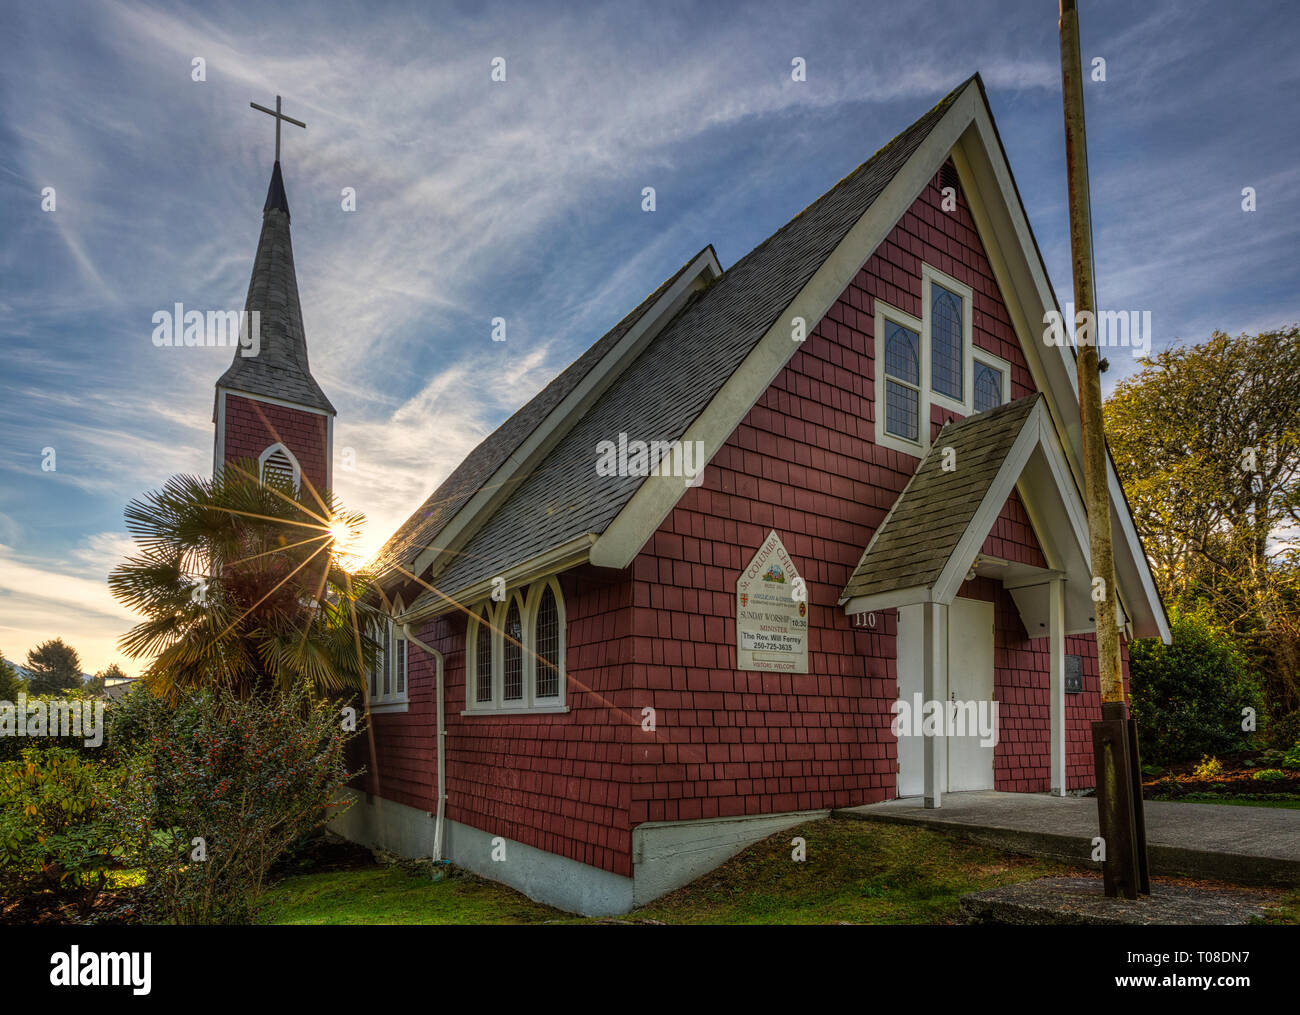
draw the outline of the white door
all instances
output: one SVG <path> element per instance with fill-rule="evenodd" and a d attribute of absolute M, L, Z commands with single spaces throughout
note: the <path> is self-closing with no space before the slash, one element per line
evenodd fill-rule
<path fill-rule="evenodd" d="M 923 695 L 923 607 L 919 605 L 900 607 L 898 618 L 897 656 L 896 671 L 898 676 L 899 698 L 911 707 L 914 693 Z M 899 797 L 924 795 L 924 737 L 904 735 L 898 737 L 898 760 L 897 793 Z"/>
<path fill-rule="evenodd" d="M 947 740 L 947 792 L 993 789 L 993 745 L 982 746 L 978 729 L 991 721 L 994 684 L 994 603 L 958 597 L 948 609 L 948 688 L 950 701 L 965 704 L 966 736 L 949 736 Z"/>
<path fill-rule="evenodd" d="M 966 703 L 966 715 L 987 721 L 991 716 L 994 681 L 994 611 L 992 602 L 957 598 L 948 609 L 948 674 L 946 682 L 949 701 Z M 939 792 L 993 789 L 993 745 L 981 746 L 979 735 L 949 736 L 946 741 L 947 771 L 939 773 Z M 923 606 L 916 605 L 899 608 L 897 647 L 898 697 L 912 707 L 917 694 L 924 703 L 923 670 Z M 923 796 L 925 736 L 905 735 L 898 737 L 897 796 Z M 980 721 L 967 724 L 978 731 Z"/>

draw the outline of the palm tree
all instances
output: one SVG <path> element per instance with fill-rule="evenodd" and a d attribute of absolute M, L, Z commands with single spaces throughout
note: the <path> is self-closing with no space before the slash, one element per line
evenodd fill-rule
<path fill-rule="evenodd" d="M 242 696 L 273 688 L 284 690 L 305 679 L 318 693 L 332 695 L 363 688 L 366 669 L 374 660 L 376 647 L 367 636 L 361 600 L 369 584 L 365 575 L 351 573 L 342 565 L 340 545 L 355 537 L 364 518 L 341 510 L 329 494 L 316 493 L 304 479 L 300 492 L 287 481 L 258 481 L 254 463 L 235 461 L 213 479 L 176 475 L 161 488 L 131 502 L 125 512 L 127 529 L 136 540 L 138 553 L 112 571 L 108 583 L 115 598 L 146 618 L 120 639 L 121 649 L 132 658 L 153 658 L 143 675 L 153 692 L 171 697 L 179 690 L 223 685 Z"/>

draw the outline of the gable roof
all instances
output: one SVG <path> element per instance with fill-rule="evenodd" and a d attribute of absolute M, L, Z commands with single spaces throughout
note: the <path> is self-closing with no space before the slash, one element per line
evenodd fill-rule
<path fill-rule="evenodd" d="M 263 221 L 245 303 L 245 310 L 260 312 L 260 345 L 257 355 L 244 357 L 242 348 L 237 348 L 231 365 L 216 382 L 216 388 L 265 396 L 298 404 L 330 414 L 336 411 L 310 372 L 290 236 L 290 218 L 280 164 L 276 161 L 264 205 Z"/>
<path fill-rule="evenodd" d="M 631 439 L 675 441 L 682 435 L 835 248 L 920 145 L 962 88 L 958 88 L 785 226 L 726 271 L 713 285 L 682 309 L 550 453 L 434 579 L 442 595 L 426 591 L 412 608 L 413 612 L 505 571 L 509 566 L 585 536 L 600 535 L 643 483 L 643 477 L 602 477 L 595 472 L 596 444 L 624 433 Z M 438 535 L 431 526 L 424 537 Z"/>
<path fill-rule="evenodd" d="M 411 569 L 421 553 L 434 545 L 439 535 L 455 515 L 507 461 L 546 418 L 688 272 L 706 254 L 712 255 L 712 247 L 707 247 L 678 270 L 528 402 L 475 447 L 433 492 L 419 509 L 391 536 L 367 567 L 380 575 L 389 573 L 396 567 Z"/>
<path fill-rule="evenodd" d="M 855 598 L 914 588 L 931 588 L 936 585 L 990 491 L 1013 446 L 1042 397 L 1039 393 L 945 425 L 870 541 L 841 595 L 841 604 Z M 949 460 L 955 467 L 944 469 Z"/>
<path fill-rule="evenodd" d="M 453 608 L 452 597 L 469 601 L 487 593 L 492 576 L 524 581 L 544 566 L 554 570 L 584 559 L 605 568 L 627 567 L 685 491 L 681 478 L 596 476 L 596 444 L 627 434 L 630 439 L 700 441 L 706 462 L 715 454 L 799 347 L 791 341 L 790 319 L 801 316 L 810 328 L 822 317 L 942 165 L 952 158 L 1037 389 L 1044 395 L 1042 417 L 1059 454 L 1054 461 L 1079 488 L 1082 484 L 1076 357 L 1072 346 L 1047 347 L 1039 340 L 1045 312 L 1059 310 L 978 75 L 974 75 L 817 201 L 679 309 L 633 358 L 620 361 L 601 397 L 555 424 L 545 456 L 510 475 L 511 493 L 492 504 L 476 496 L 427 535 L 415 569 L 437 587 L 421 595 L 405 616 L 411 620 Z M 1169 636 L 1168 623 L 1113 465 L 1108 463 L 1117 581 L 1122 605 L 1138 636 Z"/>

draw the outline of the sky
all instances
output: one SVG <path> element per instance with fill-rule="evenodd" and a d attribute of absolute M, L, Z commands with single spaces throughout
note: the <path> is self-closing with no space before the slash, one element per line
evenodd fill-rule
<path fill-rule="evenodd" d="M 338 410 L 334 450 L 353 449 L 355 469 L 336 469 L 336 495 L 368 518 L 361 553 L 377 548 L 473 446 L 707 243 L 729 267 L 974 72 L 981 72 L 1016 180 L 1062 307 L 1071 297 L 1056 5 L 1021 2 L 579 3 L 77 3 L 4 4 L 0 15 L 0 654 L 19 662 L 38 642 L 61 636 L 78 650 L 87 673 L 115 662 L 139 672 L 115 644 L 136 619 L 111 599 L 105 577 L 131 551 L 122 509 L 175 474 L 211 472 L 213 385 L 230 361 L 230 348 L 157 348 L 150 339 L 159 309 L 242 309 L 274 154 L 274 123 L 248 104 L 275 105 L 309 126 L 284 128 L 282 159 L 312 372 Z M 1105 60 L 1105 80 L 1085 84 L 1098 296 L 1101 308 L 1151 311 L 1155 349 L 1226 333 L 1258 332 L 1300 321 L 1300 9 L 1285 3 L 1080 2 L 1084 66 Z M 1123 353 L 1109 356 L 1108 388 L 1137 365 Z M 507 319 L 507 341 L 490 341 L 494 317 Z M 656 211 L 641 210 L 645 186 L 656 188 Z M 1244 187 L 1255 188 L 1256 211 L 1242 210 Z M 792 80 L 793 59 L 806 61 L 806 81 Z M 343 188 L 355 188 L 356 210 L 343 210 Z M 491 80 L 495 59 L 505 59 L 505 81 Z"/>

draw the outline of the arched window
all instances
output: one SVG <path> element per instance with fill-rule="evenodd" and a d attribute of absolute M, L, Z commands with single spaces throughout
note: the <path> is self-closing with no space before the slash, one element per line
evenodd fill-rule
<path fill-rule="evenodd" d="M 375 648 L 374 660 L 367 670 L 367 677 L 370 705 L 388 709 L 405 705 L 408 699 L 408 643 L 391 618 L 385 617 L 371 619 L 365 626 L 365 635 Z"/>
<path fill-rule="evenodd" d="M 974 380 L 973 407 L 976 413 L 986 411 L 1003 403 L 1003 372 L 995 367 L 976 359 L 974 363 Z"/>
<path fill-rule="evenodd" d="M 887 432 L 911 441 L 918 440 L 920 429 L 920 336 L 918 332 L 893 321 L 886 321 L 884 367 L 885 379 L 885 424 Z"/>
<path fill-rule="evenodd" d="M 561 616 L 556 594 L 549 581 L 543 585 L 533 622 L 533 640 L 536 673 L 535 686 L 535 696 L 537 700 L 554 699 L 560 697 L 560 673 L 562 662 Z"/>
<path fill-rule="evenodd" d="M 552 576 L 524 589 L 513 590 L 505 603 L 482 603 L 473 613 L 466 629 L 466 710 L 470 715 L 498 711 L 565 711 L 565 612 L 559 581 Z"/>
<path fill-rule="evenodd" d="M 936 392 L 957 400 L 963 399 L 963 311 L 961 298 L 936 282 L 931 282 L 932 311 L 931 326 L 931 388 Z"/>
<path fill-rule="evenodd" d="M 301 468 L 296 458 L 282 443 L 275 443 L 264 450 L 259 457 L 259 469 L 260 481 L 265 484 L 288 485 L 296 492 L 300 484 Z"/>
<path fill-rule="evenodd" d="M 517 598 L 512 598 L 506 613 L 502 632 L 503 650 L 503 701 L 509 703 L 518 703 L 524 699 L 523 665 L 524 653 L 524 633 L 520 608 Z"/>
<path fill-rule="evenodd" d="M 473 660 L 474 700 L 476 704 L 490 706 L 493 701 L 493 663 L 492 652 L 493 636 L 490 612 L 485 606 L 476 621 L 476 629 L 470 632 L 474 645 Z"/>

